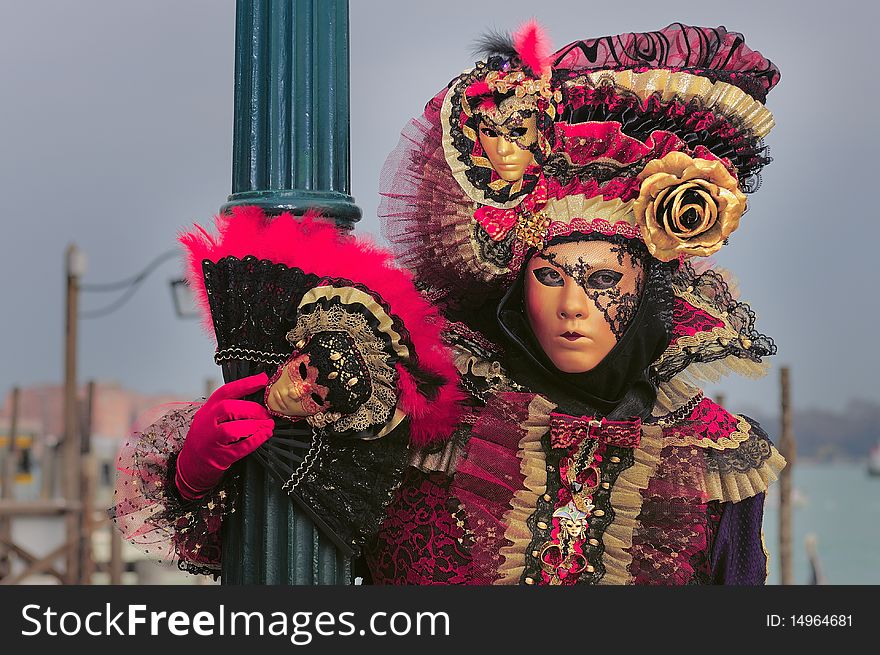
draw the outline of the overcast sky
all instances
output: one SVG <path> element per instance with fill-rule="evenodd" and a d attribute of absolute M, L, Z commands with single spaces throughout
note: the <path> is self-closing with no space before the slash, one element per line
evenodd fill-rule
<path fill-rule="evenodd" d="M 791 365 L 795 406 L 841 409 L 853 398 L 880 402 L 876 337 L 880 315 L 876 298 L 878 226 L 876 109 L 879 105 L 875 40 L 878 11 L 874 2 L 744 1 L 721 3 L 629 0 L 625 3 L 444 0 L 440 2 L 351 0 L 352 191 L 365 216 L 357 230 L 377 234 L 378 171 L 404 125 L 445 82 L 472 63 L 472 42 L 487 27 L 509 30 L 535 14 L 558 47 L 578 38 L 656 29 L 676 21 L 736 30 L 782 70 L 782 80 L 767 100 L 778 124 L 767 140 L 774 158 L 740 228 L 716 260 L 738 274 L 742 295 L 759 314 L 758 328 L 776 340 L 779 348 L 770 377 L 760 381 L 727 380 L 707 387 L 707 393 L 725 392 L 730 408 L 776 410 L 778 364 Z M 28 2 L 0 0 L 0 196 L 2 203 L 0 394 L 16 384 L 59 382 L 63 365 L 63 251 L 74 240 L 89 256 L 85 283 L 111 282 L 135 274 L 154 257 L 175 246 L 176 231 L 195 221 L 208 222 L 230 193 L 231 161 L 234 7 L 233 0 L 35 0 Z M 167 282 L 182 271 L 178 263 L 168 262 L 152 274 L 129 303 L 109 317 L 81 322 L 81 379 L 115 380 L 145 392 L 171 391 L 187 398 L 200 394 L 206 377 L 220 378 L 212 359 L 213 344 L 196 322 L 176 319 Z M 113 294 L 83 294 L 83 310 L 96 309 L 113 300 Z"/>

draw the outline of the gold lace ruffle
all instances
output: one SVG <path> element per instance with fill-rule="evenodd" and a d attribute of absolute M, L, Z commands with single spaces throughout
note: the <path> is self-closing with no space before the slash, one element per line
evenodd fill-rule
<path fill-rule="evenodd" d="M 602 561 L 605 567 L 605 574 L 598 583 L 604 585 L 619 585 L 630 584 L 632 579 L 629 567 L 633 559 L 630 550 L 634 531 L 638 525 L 637 518 L 641 511 L 643 499 L 641 491 L 646 488 L 657 467 L 662 446 L 662 427 L 655 425 L 643 425 L 640 446 L 634 450 L 635 463 L 620 474 L 612 490 L 610 502 L 615 518 L 606 530 L 602 539 L 605 549 Z"/>
<path fill-rule="evenodd" d="M 702 105 L 745 127 L 757 137 L 765 137 L 775 124 L 772 114 L 763 104 L 737 87 L 722 81 L 713 82 L 707 78 L 690 73 L 669 71 L 664 69 L 655 69 L 646 72 L 622 71 L 594 71 L 567 82 L 565 86 L 581 86 L 585 84 L 594 87 L 609 83 L 617 88 L 635 93 L 642 101 L 657 93 L 664 103 L 676 98 L 685 103 L 698 98 Z"/>
<path fill-rule="evenodd" d="M 619 199 L 603 200 L 601 196 L 589 198 L 581 194 L 577 194 L 558 199 L 553 198 L 549 199 L 542 213 L 553 222 L 569 223 L 574 219 L 604 219 L 612 225 L 620 221 L 636 226 L 635 217 L 632 211 L 633 201 L 623 201 Z"/>
<path fill-rule="evenodd" d="M 657 397 L 651 414 L 662 422 L 663 417 L 668 415 L 678 410 L 686 405 L 696 397 L 702 393 L 701 389 L 681 380 L 677 376 L 671 380 L 660 384 L 657 391 Z"/>
<path fill-rule="evenodd" d="M 767 491 L 770 484 L 776 480 L 780 471 L 787 465 L 784 458 L 775 447 L 771 445 L 771 456 L 759 466 L 744 473 L 738 472 L 721 473 L 717 471 L 706 471 L 706 487 L 710 500 L 737 502 Z"/>
<path fill-rule="evenodd" d="M 532 535 L 527 525 L 527 519 L 534 513 L 538 498 L 546 492 L 546 459 L 541 439 L 548 432 L 550 415 L 556 406 L 541 396 L 536 396 L 529 405 L 528 418 L 521 426 L 525 431 L 525 435 L 519 443 L 518 456 L 521 460 L 520 470 L 524 478 L 523 487 L 516 492 L 511 500 L 511 508 L 503 515 L 503 523 L 507 526 L 504 537 L 511 543 L 502 547 L 500 553 L 504 560 L 498 569 L 500 577 L 494 584 L 502 585 L 511 584 L 518 584 L 525 567 L 525 554 L 532 542 Z"/>
<path fill-rule="evenodd" d="M 687 434 L 678 434 L 673 431 L 663 437 L 663 446 L 694 446 L 719 450 L 723 450 L 736 448 L 750 437 L 751 433 L 751 424 L 741 416 L 735 416 L 737 423 L 736 429 L 727 436 L 721 438 L 716 441 L 708 438 L 701 438 Z"/>

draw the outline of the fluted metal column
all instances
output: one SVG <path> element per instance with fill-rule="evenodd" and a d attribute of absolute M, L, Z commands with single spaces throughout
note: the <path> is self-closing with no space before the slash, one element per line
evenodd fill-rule
<path fill-rule="evenodd" d="M 336 219 L 338 226 L 350 228 L 362 215 L 350 194 L 349 127 L 349 44 L 347 0 L 238 0 L 236 22 L 236 56 L 232 194 L 222 210 L 241 204 L 258 205 L 272 213 L 288 210 L 299 215 L 312 208 Z M 235 511 L 224 523 L 223 548 L 223 582 L 230 584 L 350 584 L 352 567 L 348 561 L 280 489 L 280 485 L 254 461 L 246 461 L 242 494 Z"/>
<path fill-rule="evenodd" d="M 298 214 L 314 207 L 348 226 L 360 219 L 361 213 L 350 195 L 349 60 L 348 0 L 239 0 L 237 4 L 235 91 L 232 194 L 223 209 L 239 204 L 256 204 L 273 211 L 291 210 Z"/>

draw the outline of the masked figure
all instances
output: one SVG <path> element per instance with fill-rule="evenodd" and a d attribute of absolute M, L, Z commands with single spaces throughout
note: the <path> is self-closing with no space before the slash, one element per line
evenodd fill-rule
<path fill-rule="evenodd" d="M 773 122 L 762 101 L 778 79 L 778 70 L 733 32 L 673 25 L 661 31 L 576 42 L 552 55 L 551 87 L 560 91 L 550 153 L 541 163 L 541 202 L 475 211 L 468 186 L 435 175 L 436 160 L 456 128 L 436 106 L 448 106 L 456 84 L 407 129 L 384 174 L 386 198 L 381 209 L 390 242 L 452 322 L 445 333 L 470 401 L 450 442 L 415 453 L 367 558 L 374 583 L 415 584 L 763 584 L 767 565 L 760 532 L 764 492 L 785 463 L 758 425 L 746 417 L 732 415 L 703 394 L 697 384 L 730 371 L 759 376 L 776 346 L 754 329 L 754 313 L 734 297 L 724 273 L 694 259 L 715 253 L 735 231 L 760 168 L 767 163 L 762 141 Z M 488 56 L 506 58 L 502 47 Z M 428 211 L 435 200 L 444 211 Z"/>
<path fill-rule="evenodd" d="M 755 421 L 729 413 L 704 395 L 697 384 L 730 371 L 759 376 L 776 346 L 755 330 L 751 309 L 736 299 L 723 273 L 696 259 L 716 252 L 734 232 L 766 158 L 762 140 L 773 122 L 762 102 L 779 77 L 776 67 L 727 30 L 673 25 L 656 32 L 576 42 L 552 54 L 537 26 L 529 23 L 510 40 L 488 38 L 486 57 L 427 103 L 424 114 L 410 123 L 383 171 L 381 219 L 396 257 L 314 221 L 244 209 L 218 219 L 216 236 L 197 230 L 182 236 L 191 262 L 191 283 L 200 292 L 228 383 L 204 403 L 171 412 L 133 440 L 122 456 L 117 522 L 129 538 L 198 572 L 218 570 L 220 524 L 236 506 L 236 469 L 251 454 L 317 523 L 362 562 L 368 582 L 399 584 L 615 584 L 762 583 L 767 569 L 760 533 L 764 493 L 785 462 Z"/>

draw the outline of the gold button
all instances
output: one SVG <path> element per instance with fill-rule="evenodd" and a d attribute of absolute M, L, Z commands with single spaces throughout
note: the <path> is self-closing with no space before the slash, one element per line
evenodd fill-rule
<path fill-rule="evenodd" d="M 609 458 L 612 463 L 618 463 L 621 461 L 619 457 L 615 456 L 613 456 Z"/>
<path fill-rule="evenodd" d="M 602 510 L 595 510 L 592 512 L 593 516 L 599 517 L 604 516 L 605 512 Z"/>
<path fill-rule="evenodd" d="M 356 385 L 359 381 L 357 377 L 351 377 L 346 384 L 348 387 L 352 387 Z"/>
<path fill-rule="evenodd" d="M 593 573 L 595 569 L 594 568 L 591 564 L 586 567 L 586 571 L 589 573 Z"/>
<path fill-rule="evenodd" d="M 610 484 L 607 482 L 603 482 L 602 485 L 603 489 L 610 489 Z"/>
<path fill-rule="evenodd" d="M 599 541 L 596 539 L 591 538 L 590 540 L 589 538 L 589 544 L 593 546 L 597 546 L 599 545 Z"/>
<path fill-rule="evenodd" d="M 548 502 L 551 501 L 551 496 L 548 494 L 544 494 L 543 499 Z"/>
<path fill-rule="evenodd" d="M 339 374 L 335 371 L 334 371 L 330 373 L 329 373 L 327 377 L 331 380 L 337 378 Z"/>
<path fill-rule="evenodd" d="M 542 522 L 538 522 L 537 525 L 538 528 L 543 530 L 547 529 L 548 526 L 546 522 L 540 521 Z"/>
<path fill-rule="evenodd" d="M 534 550 L 530 552 L 533 557 L 538 557 L 539 555 L 539 551 L 535 550 Z"/>
<path fill-rule="evenodd" d="M 528 578 L 525 578 L 525 583 L 530 585 L 533 584 L 534 584 L 534 579 L 530 577 L 526 577 Z"/>
<path fill-rule="evenodd" d="M 332 354 L 331 352 L 330 359 L 333 361 L 338 361 L 342 356 L 341 354 L 337 352 L 333 352 Z"/>

